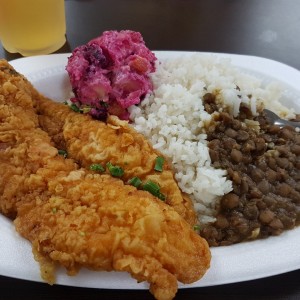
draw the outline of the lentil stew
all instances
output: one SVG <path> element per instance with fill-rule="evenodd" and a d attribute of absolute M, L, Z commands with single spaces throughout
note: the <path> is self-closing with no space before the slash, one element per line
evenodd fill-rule
<path fill-rule="evenodd" d="M 227 169 L 228 177 L 233 183 L 233 191 L 221 197 L 215 222 L 204 226 L 201 230 L 201 235 L 206 238 L 210 246 L 220 246 L 234 244 L 245 240 L 263 238 L 274 235 L 278 235 L 285 230 L 293 228 L 299 224 L 300 216 L 300 134 L 294 128 L 286 127 L 281 129 L 277 126 L 270 124 L 262 112 L 257 116 L 253 116 L 249 108 L 244 105 L 241 106 L 239 116 L 235 118 L 226 111 L 218 112 L 218 106 L 212 93 L 204 96 L 204 103 L 206 111 L 215 115 L 215 120 L 207 129 L 210 155 L 214 168 Z"/>

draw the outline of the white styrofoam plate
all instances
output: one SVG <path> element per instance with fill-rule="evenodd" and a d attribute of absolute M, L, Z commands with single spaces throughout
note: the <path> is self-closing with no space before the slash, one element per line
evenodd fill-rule
<path fill-rule="evenodd" d="M 199 281 L 189 285 L 179 285 L 182 288 L 210 286 L 256 279 L 279 274 L 290 271 L 300 269 L 300 226 L 279 236 L 255 241 L 247 242 L 225 247 L 212 248 L 212 258 L 211 267 L 204 277 Z M 39 91 L 49 97 L 58 101 L 62 101 L 68 98 L 71 90 L 65 68 L 69 54 L 55 54 L 51 55 L 30 57 L 18 59 L 10 62 L 16 70 L 27 77 Z M 0 274 L 5 276 L 36 281 L 41 281 L 38 264 L 34 260 L 29 242 L 23 239 L 17 234 L 11 221 L 0 215 Z M 285 85 L 288 94 L 293 96 L 287 98 L 288 105 L 300 113 L 300 71 L 278 62 L 263 58 L 250 56 L 213 53 L 217 57 L 230 58 L 233 65 L 254 74 L 267 81 L 276 80 Z M 143 289 L 148 288 L 147 283 L 138 283 L 126 273 L 106 272 L 94 272 L 83 269 L 76 277 L 68 277 L 61 268 L 57 273 L 57 284 L 86 287 L 114 289 Z M 171 58 L 180 55 L 190 55 L 190 52 L 167 52 L 156 51 L 155 53 L 158 59 Z"/>

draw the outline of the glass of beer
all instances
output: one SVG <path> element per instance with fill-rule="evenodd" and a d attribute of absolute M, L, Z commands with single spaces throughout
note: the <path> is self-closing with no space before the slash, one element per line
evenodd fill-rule
<path fill-rule="evenodd" d="M 4 48 L 9 52 L 14 53 L 19 53 L 24 56 L 47 54 L 54 52 L 63 46 L 66 41 L 66 25 L 64 0 L 0 0 L 0 39 Z"/>

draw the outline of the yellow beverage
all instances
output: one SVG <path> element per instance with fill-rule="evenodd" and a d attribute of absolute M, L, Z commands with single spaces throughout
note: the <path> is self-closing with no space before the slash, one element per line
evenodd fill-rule
<path fill-rule="evenodd" d="M 66 28 L 65 13 L 64 0 L 0 0 L 0 38 L 3 46 L 8 52 L 15 53 L 17 52 L 25 56 L 44 54 L 48 54 L 57 50 L 63 46 L 66 40 L 65 38 Z"/>

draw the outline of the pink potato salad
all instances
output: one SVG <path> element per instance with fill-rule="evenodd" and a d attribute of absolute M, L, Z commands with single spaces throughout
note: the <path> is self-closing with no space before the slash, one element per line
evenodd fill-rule
<path fill-rule="evenodd" d="M 69 76 L 74 96 L 70 100 L 71 108 L 79 112 L 88 113 L 97 119 L 105 120 L 108 114 L 115 115 L 124 120 L 128 120 L 129 116 L 128 109 L 130 106 L 139 104 L 147 94 L 153 90 L 153 86 L 149 76 L 149 74 L 155 71 L 155 66 L 156 56 L 146 46 L 141 34 L 130 30 L 124 30 L 122 31 L 106 31 L 100 36 L 90 41 L 86 44 L 75 48 L 68 60 L 66 68 Z"/>

